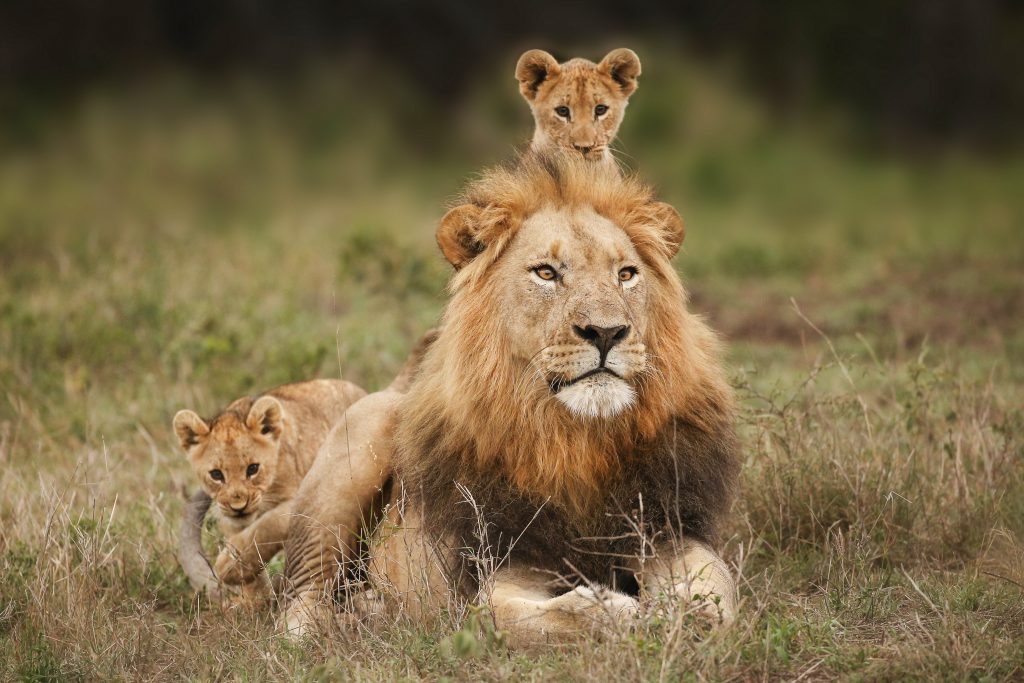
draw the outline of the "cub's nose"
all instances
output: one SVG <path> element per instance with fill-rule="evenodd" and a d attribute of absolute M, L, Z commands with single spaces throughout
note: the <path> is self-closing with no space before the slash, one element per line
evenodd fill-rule
<path fill-rule="evenodd" d="M 576 335 L 595 346 L 599 350 L 602 366 L 609 351 L 615 346 L 628 337 L 630 330 L 629 325 L 623 325 L 608 327 L 589 325 L 582 327 L 574 325 L 573 329 Z"/>

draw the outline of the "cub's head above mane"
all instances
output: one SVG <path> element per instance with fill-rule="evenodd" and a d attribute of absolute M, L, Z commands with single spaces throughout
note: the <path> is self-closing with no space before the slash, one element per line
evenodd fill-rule
<path fill-rule="evenodd" d="M 205 491 L 220 506 L 223 516 L 243 523 L 257 510 L 264 493 L 275 480 L 284 425 L 284 414 L 280 402 L 272 396 L 264 396 L 254 400 L 242 399 L 231 404 L 227 410 L 208 422 L 191 410 L 181 410 L 174 416 L 173 425 L 176 435 Z"/>
<path fill-rule="evenodd" d="M 609 53 L 597 64 L 583 58 L 576 58 L 560 64 L 548 53 L 542 50 L 529 50 L 521 56 L 516 66 L 516 77 L 520 85 L 520 91 L 531 107 L 536 125 L 532 147 L 534 151 L 553 147 L 578 151 L 589 159 L 611 159 L 608 147 L 614 139 L 622 122 L 629 98 L 636 89 L 641 70 L 639 58 L 631 49 L 619 48 Z"/>
<path fill-rule="evenodd" d="M 685 292 L 670 262 L 684 239 L 684 225 L 674 208 L 653 198 L 651 190 L 634 178 L 623 178 L 604 166 L 587 163 L 577 155 L 551 153 L 525 159 L 516 166 L 488 172 L 467 190 L 464 204 L 448 211 L 437 232 L 439 246 L 457 271 L 451 282 L 452 295 L 439 338 L 429 352 L 406 405 L 421 434 L 432 432 L 424 421 L 445 421 L 444 437 L 452 451 L 466 454 L 482 468 L 504 461 L 510 477 L 523 489 L 553 496 L 582 496 L 595 489 L 615 458 L 629 455 L 640 442 L 654 438 L 674 417 L 685 416 L 699 425 L 708 404 L 728 404 L 728 391 L 714 363 L 716 345 L 713 334 L 685 309 Z"/>

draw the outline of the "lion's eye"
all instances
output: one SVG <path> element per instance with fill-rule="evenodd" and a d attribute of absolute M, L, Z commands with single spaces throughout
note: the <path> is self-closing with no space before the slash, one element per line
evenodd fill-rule
<path fill-rule="evenodd" d="M 618 274 L 619 280 L 623 283 L 632 281 L 637 276 L 638 272 L 635 267 L 630 266 L 620 269 Z"/>
<path fill-rule="evenodd" d="M 256 475 L 259 470 L 260 466 L 258 463 L 252 463 L 247 466 L 246 473 L 247 478 L 250 478 Z"/>
<path fill-rule="evenodd" d="M 533 272 L 541 279 L 545 281 L 553 281 L 557 279 L 558 275 L 557 271 L 552 267 L 548 265 L 542 265 L 533 269 Z"/>
<path fill-rule="evenodd" d="M 559 116 L 566 119 L 570 118 L 570 111 L 569 107 L 563 105 L 555 108 L 555 113 Z"/>
<path fill-rule="evenodd" d="M 595 107 L 595 115 L 599 117 L 602 116 L 608 112 L 608 105 L 600 104 Z"/>
<path fill-rule="evenodd" d="M 221 470 L 217 469 L 214 469 L 209 472 L 211 478 L 216 481 L 223 482 L 224 480 L 224 476 Z"/>

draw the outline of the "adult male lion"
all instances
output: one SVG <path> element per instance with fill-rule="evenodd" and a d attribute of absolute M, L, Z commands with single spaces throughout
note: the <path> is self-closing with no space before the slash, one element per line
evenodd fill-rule
<path fill-rule="evenodd" d="M 685 309 L 686 294 L 670 263 L 684 238 L 683 224 L 673 207 L 655 200 L 647 186 L 577 157 L 541 155 L 513 167 L 490 171 L 469 187 L 464 204 L 447 212 L 437 232 L 439 246 L 456 270 L 440 333 L 427 351 L 408 393 L 385 390 L 353 405 L 297 493 L 287 548 L 287 572 L 295 598 L 287 614 L 288 629 L 304 631 L 339 564 L 356 559 L 363 520 L 372 514 L 382 491 L 391 504 L 370 545 L 369 574 L 375 588 L 413 608 L 446 604 L 454 587 L 469 598 L 488 601 L 497 623 L 517 645 L 562 638 L 584 629 L 599 615 L 628 620 L 641 606 L 636 598 L 671 590 L 725 622 L 735 615 L 735 589 L 727 567 L 711 548 L 732 496 L 738 465 L 732 422 L 732 396 L 717 361 L 718 344 L 709 327 Z"/>

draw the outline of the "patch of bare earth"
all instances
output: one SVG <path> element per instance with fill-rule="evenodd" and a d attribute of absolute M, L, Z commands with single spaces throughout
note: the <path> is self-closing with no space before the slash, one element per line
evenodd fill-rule
<path fill-rule="evenodd" d="M 894 340 L 900 349 L 915 349 L 925 342 L 990 349 L 1002 348 L 1008 340 L 1024 332 L 1024 271 L 990 270 L 983 266 L 918 269 L 874 278 L 856 287 L 845 289 L 832 284 L 824 277 L 788 290 L 766 289 L 755 281 L 744 282 L 727 295 L 711 288 L 694 290 L 691 295 L 691 309 L 707 315 L 712 325 L 730 340 L 753 343 L 802 345 L 817 336 L 798 315 L 790 299 L 795 299 L 801 310 L 833 338 L 857 334 Z"/>

